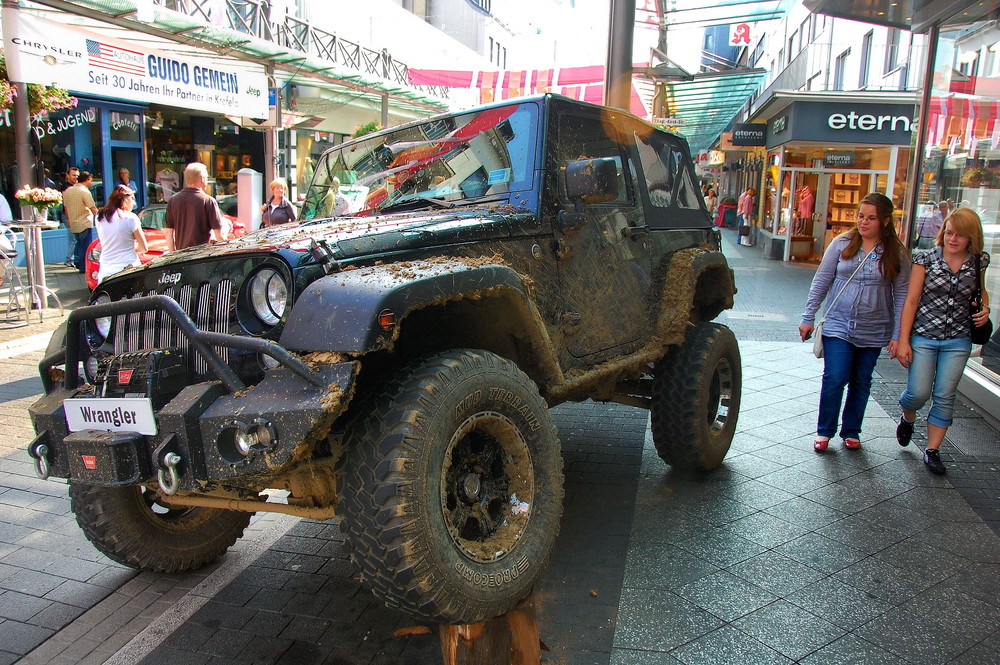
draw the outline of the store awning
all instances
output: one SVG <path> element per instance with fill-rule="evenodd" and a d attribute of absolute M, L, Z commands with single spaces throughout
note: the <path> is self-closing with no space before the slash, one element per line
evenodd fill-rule
<path fill-rule="evenodd" d="M 449 109 L 446 100 L 432 96 L 416 88 L 348 67 L 317 54 L 341 55 L 336 38 L 303 25 L 301 34 L 288 34 L 282 39 L 285 43 L 311 48 L 309 52 L 258 36 L 251 31 L 261 32 L 260 17 L 255 17 L 255 23 L 233 29 L 226 24 L 230 17 L 222 16 L 220 20 L 197 12 L 191 15 L 132 0 L 35 0 L 36 4 L 59 10 L 47 13 L 47 17 L 149 44 L 155 48 L 187 55 L 205 57 L 211 54 L 227 60 L 239 60 L 274 66 L 277 78 L 294 83 L 332 89 L 371 104 L 379 104 L 383 96 L 388 96 L 392 105 L 401 111 L 423 115 Z M 139 12 L 153 11 L 153 20 L 139 20 Z M 220 7 L 224 12 L 228 4 L 219 2 Z"/>
<path fill-rule="evenodd" d="M 667 117 L 683 121 L 675 127 L 688 141 L 693 153 L 708 149 L 738 114 L 740 110 L 758 89 L 766 75 L 766 70 L 741 68 L 728 71 L 696 74 L 690 80 L 664 81 L 666 97 L 664 106 Z M 654 81 L 641 79 L 645 95 L 653 96 Z"/>
<path fill-rule="evenodd" d="M 656 4 L 662 5 L 663 18 L 669 26 L 691 26 L 704 27 L 742 23 L 750 23 L 781 18 L 794 2 L 790 0 L 708 0 L 704 2 L 668 2 L 648 0 L 636 4 L 641 17 L 638 22 L 649 25 L 659 25 Z"/>
<path fill-rule="evenodd" d="M 933 25 L 963 24 L 980 19 L 996 11 L 997 3 L 977 0 L 803 0 L 803 4 L 812 12 L 835 17 L 910 30 L 921 33 L 926 31 Z"/>

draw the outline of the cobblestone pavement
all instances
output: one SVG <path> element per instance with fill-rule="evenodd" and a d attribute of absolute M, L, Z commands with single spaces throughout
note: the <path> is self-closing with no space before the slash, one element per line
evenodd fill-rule
<path fill-rule="evenodd" d="M 551 563 L 535 590 L 546 663 L 641 665 L 652 663 L 1000 663 L 1000 625 L 999 448 L 981 445 L 998 439 L 996 429 L 971 409 L 963 408 L 942 451 L 950 471 L 942 478 L 925 473 L 916 444 L 902 449 L 894 441 L 895 402 L 903 375 L 894 361 L 880 361 L 860 452 L 834 446 L 823 456 L 811 451 L 822 365 L 797 338 L 796 325 L 815 266 L 764 261 L 755 248 L 735 247 L 727 230 L 726 246 L 740 289 L 734 309 L 719 317 L 738 334 L 743 358 L 744 388 L 737 437 L 723 467 L 707 476 L 678 473 L 662 463 L 652 448 L 645 411 L 612 404 L 567 404 L 553 410 L 564 448 L 567 488 L 564 524 Z M 64 484 L 36 482 L 18 443 L 0 462 L 0 663 L 252 663 L 441 663 L 436 634 L 394 637 L 411 620 L 382 606 L 353 577 L 336 523 L 271 516 L 256 520 L 249 534 L 214 567 L 186 576 L 136 575 L 104 559 L 90 548 L 69 517 Z M 7 584 L 39 572 L 93 587 L 117 574 L 104 595 L 75 604 L 35 583 Z M 31 393 L 32 356 L 16 356 L 20 371 L 4 362 L 0 381 Z M 4 404 L 2 412 L 18 437 L 30 434 L 19 405 Z M 12 651 L 9 635 L 39 635 L 47 631 L 28 655 L 29 638 Z M 63 621 L 44 618 L 64 610 L 54 602 L 71 608 Z"/>

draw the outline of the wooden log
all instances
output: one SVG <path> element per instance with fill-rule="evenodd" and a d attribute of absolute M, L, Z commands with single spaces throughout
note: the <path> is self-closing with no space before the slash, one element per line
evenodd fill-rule
<path fill-rule="evenodd" d="M 530 596 L 506 614 L 482 623 L 440 626 L 439 633 L 444 665 L 540 665 L 540 643 L 535 608 Z"/>

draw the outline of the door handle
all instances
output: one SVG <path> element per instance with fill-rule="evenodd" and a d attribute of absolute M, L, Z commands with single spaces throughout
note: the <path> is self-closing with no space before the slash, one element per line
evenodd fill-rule
<path fill-rule="evenodd" d="M 623 237 L 628 238 L 634 241 L 646 236 L 650 236 L 650 231 L 648 227 L 624 227 L 621 232 Z"/>

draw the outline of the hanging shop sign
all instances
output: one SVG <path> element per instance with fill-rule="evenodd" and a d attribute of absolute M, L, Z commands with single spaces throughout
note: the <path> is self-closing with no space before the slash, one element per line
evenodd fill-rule
<path fill-rule="evenodd" d="M 851 151 L 829 151 L 824 153 L 823 162 L 825 167 L 855 167 L 855 153 Z"/>
<path fill-rule="evenodd" d="M 760 147 L 765 146 L 767 128 L 766 124 L 751 123 L 736 123 L 733 128 L 732 137 L 732 142 L 733 146 L 742 147 Z"/>
<path fill-rule="evenodd" d="M 22 20 L 15 34 L 4 35 L 6 52 L 18 54 L 8 65 L 16 63 L 19 71 L 10 71 L 11 77 L 25 82 L 63 87 L 74 93 L 161 104 L 203 111 L 262 118 L 268 115 L 267 79 L 262 67 L 240 69 L 193 56 L 170 54 L 141 47 L 73 26 L 68 26 L 41 18 Z"/>
<path fill-rule="evenodd" d="M 788 112 L 771 120 L 768 125 L 767 146 L 772 147 L 794 140 L 839 143 L 894 145 L 909 145 L 911 134 L 916 128 L 915 105 L 894 103 L 889 104 L 838 102 L 794 102 Z"/>

